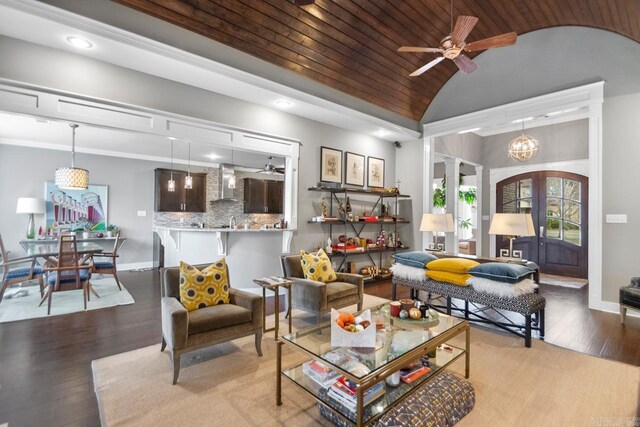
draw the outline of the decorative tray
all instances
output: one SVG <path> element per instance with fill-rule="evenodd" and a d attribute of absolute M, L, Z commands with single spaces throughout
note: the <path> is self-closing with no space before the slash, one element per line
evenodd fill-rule
<path fill-rule="evenodd" d="M 389 304 L 388 303 L 380 308 L 380 312 L 386 317 L 394 321 L 402 322 L 404 323 L 427 328 L 435 326 L 439 323 L 439 314 L 436 310 L 429 309 L 430 318 L 423 318 L 416 320 L 408 318 L 404 319 L 397 317 L 391 316 Z"/>

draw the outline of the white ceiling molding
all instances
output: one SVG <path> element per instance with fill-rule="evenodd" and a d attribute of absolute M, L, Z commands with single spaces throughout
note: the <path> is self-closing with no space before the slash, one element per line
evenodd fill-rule
<path fill-rule="evenodd" d="M 416 140 L 421 132 L 361 112 L 281 84 L 228 66 L 121 29 L 33 0 L 0 0 L 0 15 L 4 24 L 0 27 L 0 34 L 38 44 L 68 51 L 124 67 L 272 108 L 276 99 L 287 98 L 295 104 L 295 108 L 289 108 L 287 112 L 338 127 L 374 136 L 379 129 L 386 129 L 389 133 L 379 138 L 391 141 L 401 141 Z M 70 34 L 85 37 L 96 46 L 92 49 L 76 50 L 64 40 Z"/>

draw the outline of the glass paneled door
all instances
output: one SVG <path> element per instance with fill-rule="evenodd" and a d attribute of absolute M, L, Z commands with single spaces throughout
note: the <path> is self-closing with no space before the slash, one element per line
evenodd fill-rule
<path fill-rule="evenodd" d="M 497 184 L 497 201 L 496 212 L 513 213 L 531 213 L 537 233 L 534 237 L 519 238 L 514 241 L 514 250 L 521 250 L 524 258 L 535 261 L 544 273 L 586 278 L 588 274 L 588 262 L 587 258 L 588 248 L 587 230 L 588 226 L 588 178 L 581 175 L 563 172 L 545 171 L 524 174 L 512 177 Z M 502 248 L 508 248 L 508 236 L 496 236 L 497 256 Z"/>

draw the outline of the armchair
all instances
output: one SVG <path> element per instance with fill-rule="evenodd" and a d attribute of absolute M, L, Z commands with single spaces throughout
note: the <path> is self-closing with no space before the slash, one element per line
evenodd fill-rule
<path fill-rule="evenodd" d="M 633 277 L 630 284 L 624 287 L 620 288 L 619 302 L 620 307 L 621 323 L 624 324 L 626 315 L 627 309 L 640 310 L 640 277 Z"/>
<path fill-rule="evenodd" d="M 161 298 L 162 338 L 161 352 L 169 345 L 173 370 L 173 384 L 177 384 L 180 368 L 180 356 L 185 353 L 246 336 L 255 334 L 255 345 L 258 355 L 262 357 L 261 344 L 263 330 L 262 315 L 262 297 L 241 290 L 230 288 L 230 303 L 211 306 L 189 312 L 180 302 L 180 271 L 178 267 L 164 269 L 161 279 L 162 299 Z M 200 270 L 207 265 L 195 265 Z"/>
<path fill-rule="evenodd" d="M 301 255 L 281 255 L 281 262 L 283 275 L 293 280 L 291 307 L 316 314 L 317 322 L 320 323 L 324 314 L 330 312 L 331 308 L 337 309 L 351 305 L 357 304 L 358 310 L 362 309 L 364 294 L 364 280 L 362 275 L 336 272 L 337 281 L 326 283 L 305 279 L 301 264 Z"/>

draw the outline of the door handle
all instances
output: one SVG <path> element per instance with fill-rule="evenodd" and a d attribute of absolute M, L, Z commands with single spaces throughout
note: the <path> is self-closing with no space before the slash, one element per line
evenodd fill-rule
<path fill-rule="evenodd" d="M 545 227 L 543 226 L 538 227 L 540 228 L 540 233 L 539 237 L 544 237 L 544 229 Z"/>

